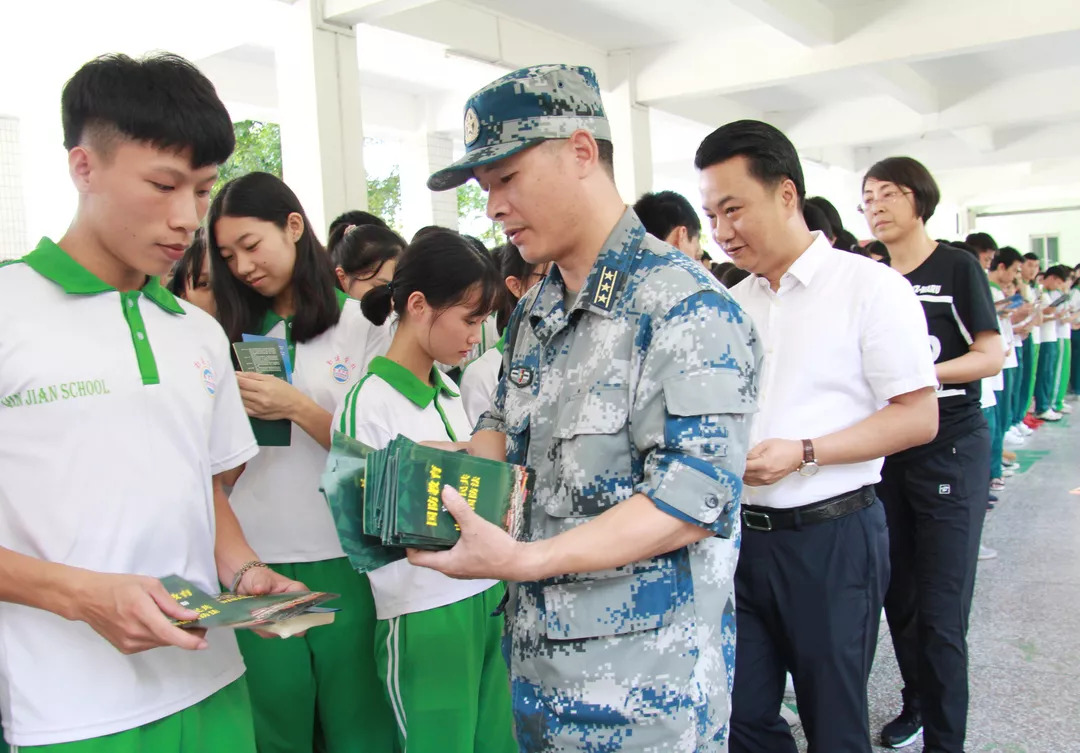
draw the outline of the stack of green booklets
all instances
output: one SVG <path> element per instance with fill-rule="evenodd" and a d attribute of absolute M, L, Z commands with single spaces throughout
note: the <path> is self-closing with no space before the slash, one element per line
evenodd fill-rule
<path fill-rule="evenodd" d="M 444 485 L 455 487 L 479 515 L 521 540 L 525 531 L 526 500 L 533 490 L 534 476 L 526 467 L 420 445 L 400 435 L 385 448 L 375 451 L 339 432 L 335 433 L 321 487 L 332 509 L 339 537 L 353 567 L 359 572 L 367 572 L 404 557 L 406 547 L 431 550 L 449 549 L 461 536 L 453 516 L 443 506 L 441 496 Z"/>

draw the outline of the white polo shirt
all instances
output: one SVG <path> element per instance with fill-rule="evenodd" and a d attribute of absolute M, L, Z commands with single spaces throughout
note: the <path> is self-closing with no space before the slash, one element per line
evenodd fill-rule
<path fill-rule="evenodd" d="M 320 476 L 325 467 L 328 451 L 295 423 L 291 428 L 290 446 L 263 447 L 257 457 L 247 465 L 230 495 L 230 500 L 250 544 L 263 561 L 274 563 L 311 562 L 344 557 L 330 510 L 320 490 Z M 375 326 L 362 313 L 360 303 L 338 291 L 340 318 L 337 324 L 307 342 L 295 343 L 291 334 L 292 321 L 268 312 L 260 334 L 286 339 L 292 349 L 293 385 L 330 413 L 334 413 L 348 392 L 366 372 L 371 359 L 385 351 L 389 344 L 389 325 Z"/>
<path fill-rule="evenodd" d="M 1053 320 L 1047 321 L 1046 319 L 1039 327 L 1040 343 L 1052 343 L 1057 341 L 1058 337 L 1057 321 Z M 1046 309 L 1044 308 L 1056 299 L 1056 291 L 1052 292 L 1040 288 L 1038 300 L 1046 313 L 1056 313 L 1057 309 Z"/>
<path fill-rule="evenodd" d="M 731 289 L 732 296 L 751 317 L 762 340 L 765 352 L 759 395 L 759 410 L 752 420 L 750 447 L 770 438 L 797 440 L 812 439 L 856 425 L 883 407 L 891 398 L 937 384 L 925 316 L 909 282 L 891 268 L 862 256 L 834 249 L 820 231 L 815 233 L 812 245 L 795 261 L 781 279 L 778 291 L 772 292 L 766 279 L 753 274 Z M 746 504 L 778 508 L 790 508 L 814 503 L 880 481 L 882 458 L 855 464 L 824 466 L 811 478 L 795 473 L 768 487 L 747 487 Z"/>
<path fill-rule="evenodd" d="M 121 293 L 100 281 L 47 238 L 21 261 L 0 268 L 0 546 L 43 560 L 101 572 L 164 576 L 175 573 L 212 592 L 218 590 L 214 552 L 215 520 L 211 477 L 251 459 L 258 450 L 238 392 L 226 337 L 217 322 L 198 308 L 177 300 L 154 279 L 139 291 Z M 37 746 L 86 739 L 135 728 L 198 703 L 243 675 L 243 664 L 232 631 L 213 631 L 207 650 L 190 652 L 164 647 L 126 657 L 83 622 L 73 622 L 45 611 L 0 601 L 0 712 L 8 741 L 17 746 Z"/>
<path fill-rule="evenodd" d="M 462 401 L 467 418 L 471 426 L 475 427 L 483 413 L 491 409 L 503 359 L 504 340 L 500 339 L 496 344 L 477 359 L 466 366 L 462 373 L 460 388 Z"/>
<path fill-rule="evenodd" d="M 368 374 L 349 394 L 334 419 L 334 427 L 374 449 L 381 449 L 400 434 L 414 441 L 464 441 L 471 435 L 472 427 L 467 419 L 455 383 L 437 369 L 432 370 L 433 386 L 424 383 L 403 366 L 384 357 L 372 359 Z M 378 618 L 382 620 L 456 603 L 498 585 L 496 580 L 456 580 L 429 568 L 415 566 L 401 559 L 368 573 Z"/>
<path fill-rule="evenodd" d="M 1015 337 L 1011 317 L 1012 311 L 1008 311 L 1004 317 L 999 316 L 998 321 L 1002 340 L 1002 344 L 1006 351 L 1003 369 L 1017 368 L 1019 364 L 1016 354 L 1015 348 L 1018 343 Z M 990 282 L 992 300 L 996 304 L 1006 298 L 1000 287 L 996 283 Z M 1000 389 L 1004 389 L 1004 378 L 999 371 L 1002 385 Z"/>
<path fill-rule="evenodd" d="M 1061 313 L 1063 318 L 1057 321 L 1057 337 L 1059 340 L 1066 339 L 1071 339 L 1071 333 L 1072 329 L 1068 319 L 1070 315 L 1072 303 L 1071 301 L 1061 305 L 1057 310 Z M 1069 297 L 1070 293 L 1066 291 L 1057 291 L 1056 301 L 1063 297 Z"/>

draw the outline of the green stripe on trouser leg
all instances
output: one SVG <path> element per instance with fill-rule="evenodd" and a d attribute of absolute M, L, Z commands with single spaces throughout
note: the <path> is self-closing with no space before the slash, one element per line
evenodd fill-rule
<path fill-rule="evenodd" d="M 1061 411 L 1063 407 L 1068 390 L 1070 374 L 1071 374 L 1071 356 L 1072 358 L 1071 338 L 1062 338 L 1058 340 L 1060 356 L 1056 385 L 1056 394 L 1053 406 L 1055 410 Z"/>
<path fill-rule="evenodd" d="M 504 617 L 493 616 L 506 590 L 502 583 L 486 591 L 450 605 L 380 621 L 376 625 L 376 647 L 379 672 L 399 726 L 399 744 L 410 753 L 518 753 L 519 748 L 514 737 L 509 677 L 501 648 Z"/>
<path fill-rule="evenodd" d="M 240 646 L 247 665 L 259 753 L 295 753 L 316 750 L 327 753 L 389 753 L 396 748 L 393 718 L 376 671 L 374 646 L 375 612 L 369 581 L 350 567 L 346 558 L 314 562 L 271 565 L 276 572 L 304 583 L 311 590 L 339 593 L 341 598 L 327 605 L 340 608 L 332 625 L 313 628 L 303 636 L 286 639 L 264 639 L 248 631 L 239 631 Z"/>
<path fill-rule="evenodd" d="M 32 747 L 18 747 L 19 753 L 150 753 L 256 753 L 255 740 L 247 685 L 241 678 L 197 704 L 159 720 L 122 732 L 80 741 Z"/>

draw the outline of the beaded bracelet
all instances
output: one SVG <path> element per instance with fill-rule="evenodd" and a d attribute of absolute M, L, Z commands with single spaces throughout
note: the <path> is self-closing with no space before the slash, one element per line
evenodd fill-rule
<path fill-rule="evenodd" d="M 269 567 L 266 563 L 256 560 L 245 562 L 239 569 L 238 569 L 234 578 L 230 591 L 234 594 L 239 586 L 243 576 L 249 569 L 260 567 L 265 568 Z"/>

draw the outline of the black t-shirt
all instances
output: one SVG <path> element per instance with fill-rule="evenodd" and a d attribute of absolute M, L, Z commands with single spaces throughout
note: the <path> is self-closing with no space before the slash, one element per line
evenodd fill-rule
<path fill-rule="evenodd" d="M 971 253 L 940 243 L 924 262 L 905 276 L 911 284 L 923 308 L 927 323 L 935 364 L 961 357 L 968 352 L 976 334 L 986 331 L 999 332 L 999 326 L 986 273 Z M 936 439 L 928 445 L 911 449 L 897 455 L 913 454 L 942 442 L 948 442 L 979 427 L 983 422 L 981 410 L 981 379 L 965 383 L 942 384 L 938 393 L 939 429 Z"/>

